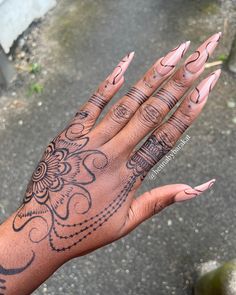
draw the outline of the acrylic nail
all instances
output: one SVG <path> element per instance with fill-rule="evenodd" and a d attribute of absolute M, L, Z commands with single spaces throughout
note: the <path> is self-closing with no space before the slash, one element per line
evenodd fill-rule
<path fill-rule="evenodd" d="M 201 81 L 199 85 L 193 89 L 191 93 L 190 94 L 190 100 L 195 103 L 200 103 L 206 100 L 220 77 L 221 71 L 222 70 L 218 69 L 210 74 L 208 77 Z"/>
<path fill-rule="evenodd" d="M 211 187 L 212 187 L 215 182 L 215 179 L 213 179 L 209 181 L 193 188 L 190 188 L 182 191 L 176 194 L 176 195 L 174 198 L 175 201 L 178 202 L 185 201 L 193 198 L 198 196 L 207 190 Z"/>
<path fill-rule="evenodd" d="M 189 47 L 190 43 L 190 41 L 188 41 L 181 44 L 173 49 L 166 55 L 158 61 L 158 63 L 155 67 L 156 72 L 161 76 L 164 76 L 171 72 L 175 67 L 180 60 L 184 55 Z"/>
<path fill-rule="evenodd" d="M 190 72 L 193 73 L 197 73 L 204 65 L 207 61 L 210 56 L 213 52 L 218 44 L 222 33 L 220 32 L 215 34 L 206 40 L 193 54 L 189 56 L 185 62 L 185 69 Z"/>
<path fill-rule="evenodd" d="M 131 62 L 134 56 L 135 51 L 131 52 L 124 57 L 115 68 L 113 72 L 109 75 L 108 80 L 109 83 L 114 85 L 118 83 L 123 76 Z"/>

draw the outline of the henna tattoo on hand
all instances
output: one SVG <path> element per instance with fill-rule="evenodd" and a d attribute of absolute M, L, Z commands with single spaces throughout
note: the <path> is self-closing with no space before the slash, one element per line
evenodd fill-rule
<path fill-rule="evenodd" d="M 164 132 L 160 132 L 158 139 L 153 133 L 139 150 L 133 155 L 127 163 L 127 165 L 126 165 L 128 169 L 132 169 L 135 176 L 136 177 L 141 176 L 141 179 L 143 179 L 151 168 L 166 154 L 171 150 L 172 146 L 169 139 L 168 134 Z"/>
<path fill-rule="evenodd" d="M 92 199 L 86 186 L 95 181 L 96 177 L 91 168 L 96 169 L 101 169 L 106 166 L 108 161 L 106 155 L 100 151 L 96 150 L 86 150 L 85 147 L 89 140 L 87 137 L 76 139 L 71 136 L 75 127 L 72 123 L 64 133 L 53 141 L 49 145 L 37 167 L 28 186 L 24 200 L 14 219 L 13 226 L 14 231 L 19 232 L 35 219 L 42 223 L 45 227 L 45 233 L 40 235 L 34 225 L 29 232 L 29 239 L 33 242 L 37 243 L 48 237 L 51 245 L 54 250 L 62 251 L 71 247 L 57 247 L 53 245 L 54 237 L 57 231 L 55 227 L 60 225 L 62 221 L 70 221 L 70 216 L 71 204 L 73 204 L 73 209 L 77 214 L 82 215 L 88 212 L 92 205 Z M 78 239 L 72 243 L 75 245 L 82 240 Z M 89 227 L 82 232 L 88 231 Z"/>
<path fill-rule="evenodd" d="M 174 115 L 172 115 L 172 117 L 168 120 L 168 124 L 170 124 L 182 134 L 186 131 L 185 130 L 190 126 L 187 124 L 186 124 L 180 119 L 178 117 Z"/>
<path fill-rule="evenodd" d="M 129 107 L 123 104 L 121 104 L 117 106 L 113 109 L 112 115 L 112 119 L 116 122 L 118 123 L 120 122 L 124 119 L 126 119 L 130 118 L 133 112 L 132 111 Z"/>
<path fill-rule="evenodd" d="M 162 118 L 161 111 L 161 109 L 159 112 L 159 109 L 150 104 L 145 104 L 143 108 L 140 108 L 141 116 L 144 118 L 143 123 L 149 126 L 149 125 L 151 126 L 158 125 L 158 122 L 159 124 Z"/>
<path fill-rule="evenodd" d="M 6 290 L 6 284 L 5 286 L 6 280 L 5 279 L 1 279 L 0 277 L 0 295 L 4 295 L 4 293 Z"/>
<path fill-rule="evenodd" d="M 35 254 L 33 250 L 32 252 L 32 256 L 30 260 L 23 266 L 21 267 L 9 268 L 3 267 L 0 263 L 0 276 L 10 276 L 22 273 L 23 272 L 30 267 L 30 266 L 33 262 L 35 258 Z M 7 279 L 0 277 L 0 295 L 4 295 L 4 294 L 6 290 L 6 280 Z"/>
<path fill-rule="evenodd" d="M 148 96 L 140 90 L 138 88 L 134 87 L 133 87 L 128 91 L 129 92 L 125 95 L 131 98 L 133 100 L 140 105 L 148 99 Z"/>
<path fill-rule="evenodd" d="M 22 267 L 16 268 L 4 268 L 1 264 L 0 267 L 0 274 L 3 275 L 7 276 L 9 275 L 13 275 L 21 273 L 27 269 L 33 262 L 35 258 L 35 254 L 33 250 L 32 252 L 32 256 L 30 260 Z"/>
<path fill-rule="evenodd" d="M 89 102 L 96 106 L 102 110 L 104 110 L 102 109 L 106 106 L 107 102 L 108 101 L 106 101 L 101 97 L 95 94 L 93 94 L 89 100 Z"/>
<path fill-rule="evenodd" d="M 175 105 L 178 101 L 177 97 L 170 92 L 164 88 L 161 88 L 155 95 L 154 93 L 154 97 L 155 97 L 160 100 L 163 101 L 168 107 L 170 111 Z"/>

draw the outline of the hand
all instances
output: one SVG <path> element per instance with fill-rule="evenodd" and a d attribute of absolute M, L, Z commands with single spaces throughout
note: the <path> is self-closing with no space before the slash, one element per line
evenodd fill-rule
<path fill-rule="evenodd" d="M 206 102 L 209 94 L 220 76 L 220 70 L 213 72 L 188 94 L 168 121 L 162 123 L 163 119 L 189 89 L 203 71 L 205 63 L 217 45 L 221 34 L 217 33 L 206 41 L 185 61 L 184 65 L 175 72 L 176 66 L 188 49 L 190 42 L 183 43 L 158 60 L 123 98 L 114 104 L 98 125 L 94 127 L 96 121 L 105 106 L 117 92 L 124 82 L 124 74 L 134 56 L 133 52 L 124 57 L 115 69 L 99 87 L 86 104 L 84 104 L 66 128 L 50 143 L 32 176 L 22 205 L 14 216 L 13 225 L 13 231 L 18 232 L 26 231 L 29 240 L 33 243 L 47 242 L 52 251 L 69 253 L 68 257 L 80 256 L 118 239 L 127 234 L 143 221 L 172 203 L 191 199 L 209 188 L 215 181 L 211 180 L 199 186 L 193 188 L 185 184 L 174 184 L 156 188 L 136 198 L 135 193 L 150 170 L 161 158 L 169 152 L 184 132 L 200 113 Z M 139 150 L 134 148 L 147 134 L 151 134 Z"/>

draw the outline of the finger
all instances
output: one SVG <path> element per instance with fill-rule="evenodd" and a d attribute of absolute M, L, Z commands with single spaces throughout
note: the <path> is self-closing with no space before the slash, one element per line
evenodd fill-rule
<path fill-rule="evenodd" d="M 190 44 L 190 40 L 178 46 L 172 50 L 165 56 L 159 59 L 145 74 L 128 92 L 125 96 L 118 101 L 110 110 L 100 123 L 98 125 L 94 131 L 94 135 L 99 134 L 98 140 L 100 144 L 104 143 L 115 136 L 123 127 L 128 122 L 135 112 L 143 102 L 147 100 L 154 92 L 174 71 L 175 67 L 186 52 Z"/>
<path fill-rule="evenodd" d="M 201 81 L 199 85 L 191 91 L 183 101 L 179 107 L 170 118 L 169 120 L 156 129 L 138 151 L 133 153 L 128 162 L 127 165 L 128 168 L 133 170 L 136 175 L 140 175 L 145 176 L 152 167 L 165 155 L 170 151 L 181 136 L 184 132 L 193 122 L 200 113 L 204 106 L 211 91 L 215 85 L 219 78 L 221 70 L 217 70 L 209 75 L 208 77 Z"/>
<path fill-rule="evenodd" d="M 73 123 L 73 129 L 77 137 L 84 135 L 89 132 L 94 125 L 99 116 L 106 105 L 111 99 L 119 90 L 124 83 L 124 74 L 129 66 L 134 56 L 134 52 L 131 52 L 123 58 L 115 68 L 111 74 L 100 84 L 98 88 L 88 101 L 82 106 L 75 116 L 70 124 L 71 126 Z"/>
<path fill-rule="evenodd" d="M 191 186 L 184 184 L 176 184 L 168 185 L 158 188 L 153 189 L 145 193 L 132 201 L 128 214 L 126 222 L 122 230 L 122 236 L 127 234 L 144 221 L 149 218 L 158 213 L 170 205 L 176 202 L 180 202 L 184 201 L 189 200 L 198 196 L 210 188 L 215 182 L 215 178 L 209 181 L 193 188 Z"/>
<path fill-rule="evenodd" d="M 124 128 L 119 132 L 115 138 L 111 140 L 111 144 L 117 145 L 119 142 L 119 152 L 123 150 L 127 150 L 127 148 L 132 149 L 149 133 L 160 124 L 168 113 L 188 90 L 203 71 L 205 63 L 218 44 L 221 33 L 217 33 L 204 42 L 186 61 L 185 63 L 163 87 L 153 96 L 140 106 L 138 110 Z"/>

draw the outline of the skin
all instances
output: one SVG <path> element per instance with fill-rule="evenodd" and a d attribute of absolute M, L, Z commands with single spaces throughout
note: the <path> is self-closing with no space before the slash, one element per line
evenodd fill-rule
<path fill-rule="evenodd" d="M 62 265 L 69 260 L 86 254 L 125 236 L 141 223 L 171 204 L 191 199 L 199 195 L 213 185 L 214 179 L 193 188 L 186 184 L 172 184 L 156 188 L 138 197 L 134 195 L 147 174 L 160 159 L 169 152 L 184 132 L 202 111 L 210 92 L 215 85 L 220 75 L 220 70 L 213 72 L 188 94 L 174 113 L 166 122 L 162 123 L 168 113 L 190 88 L 203 71 L 205 63 L 217 45 L 221 34 L 219 33 L 209 37 L 185 62 L 177 71 L 177 65 L 188 49 L 190 42 L 183 43 L 158 60 L 117 103 L 113 105 L 104 118 L 94 127 L 96 121 L 105 106 L 124 84 L 124 74 L 133 58 L 134 52 L 124 57 L 114 70 L 99 86 L 88 102 L 84 104 L 61 133 L 50 142 L 33 174 L 28 186 L 21 207 L 0 226 L 0 294 L 29 294 Z M 150 135 L 140 148 L 135 147 L 146 135 Z"/>

